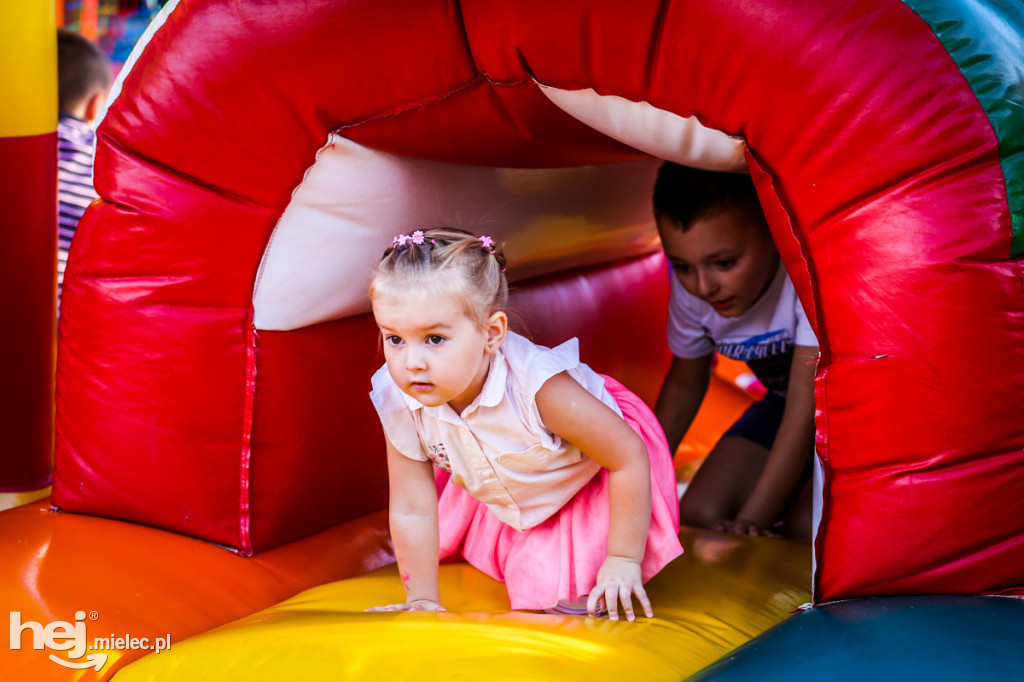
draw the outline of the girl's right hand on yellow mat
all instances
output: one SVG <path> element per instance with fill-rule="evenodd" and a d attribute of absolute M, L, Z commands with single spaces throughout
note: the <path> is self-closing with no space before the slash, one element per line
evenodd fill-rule
<path fill-rule="evenodd" d="M 447 611 L 439 602 L 428 599 L 417 599 L 409 602 L 388 605 L 369 608 L 365 610 L 369 612 L 386 611 Z"/>

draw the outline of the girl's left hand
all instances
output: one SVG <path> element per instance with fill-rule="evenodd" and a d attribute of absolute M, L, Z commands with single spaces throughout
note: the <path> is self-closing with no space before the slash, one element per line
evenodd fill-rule
<path fill-rule="evenodd" d="M 635 617 L 632 602 L 634 594 L 642 606 L 647 617 L 653 617 L 653 611 L 643 586 L 642 579 L 641 564 L 637 560 L 618 556 L 608 555 L 598 573 L 596 583 L 588 598 L 587 608 L 589 616 L 596 616 L 599 603 L 603 601 L 611 620 L 618 620 L 618 604 L 621 602 L 627 621 L 633 621 Z"/>

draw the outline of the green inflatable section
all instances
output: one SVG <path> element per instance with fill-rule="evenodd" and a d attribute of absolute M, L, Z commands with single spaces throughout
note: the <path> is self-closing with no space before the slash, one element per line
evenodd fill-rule
<path fill-rule="evenodd" d="M 1012 223 L 1013 239 L 1009 258 L 1016 258 L 1024 254 L 1024 3 L 1019 0 L 946 0 L 937 2 L 924 0 L 904 0 L 905 4 L 927 23 L 947 50 L 967 80 L 989 119 L 999 140 L 1001 165 L 1003 170 Z"/>

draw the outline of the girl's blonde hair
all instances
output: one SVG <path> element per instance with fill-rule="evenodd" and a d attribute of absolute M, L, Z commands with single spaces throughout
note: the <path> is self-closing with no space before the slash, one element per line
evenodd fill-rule
<path fill-rule="evenodd" d="M 402 296 L 412 291 L 429 296 L 451 296 L 460 300 L 467 317 L 483 327 L 492 314 L 505 308 L 507 304 L 508 287 L 505 275 L 505 259 L 499 247 L 489 237 L 479 236 L 458 228 L 442 227 L 402 235 L 386 250 L 372 277 L 369 292 L 371 302 L 383 295 Z"/>

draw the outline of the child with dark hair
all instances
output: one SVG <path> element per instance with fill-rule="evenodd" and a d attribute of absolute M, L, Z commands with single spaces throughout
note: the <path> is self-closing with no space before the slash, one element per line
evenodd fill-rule
<path fill-rule="evenodd" d="M 811 536 L 811 471 L 814 429 L 813 381 L 818 343 L 780 258 L 749 175 L 714 173 L 667 163 L 660 169 L 653 196 L 654 211 L 663 247 L 672 268 L 668 339 L 673 358 L 654 410 L 674 451 L 688 430 L 708 389 L 714 352 L 745 362 L 768 389 L 766 396 L 750 407 L 725 433 L 702 464 L 680 502 L 681 524 L 741 534 L 772 535 L 777 531 L 796 538 Z"/>
<path fill-rule="evenodd" d="M 58 194 L 59 204 L 58 227 L 58 301 L 62 288 L 64 271 L 72 237 L 86 208 L 96 196 L 93 181 L 93 165 L 95 145 L 95 135 L 92 127 L 102 110 L 110 84 L 111 74 L 107 58 L 97 46 L 84 37 L 72 31 L 59 29 L 57 38 L 58 54 Z"/>

